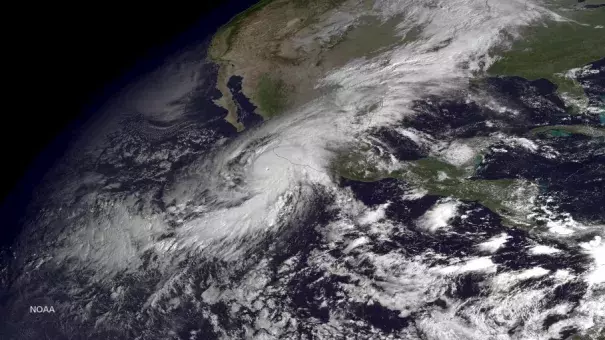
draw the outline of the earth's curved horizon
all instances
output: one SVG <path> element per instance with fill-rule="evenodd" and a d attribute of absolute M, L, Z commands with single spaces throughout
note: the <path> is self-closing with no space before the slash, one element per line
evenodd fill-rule
<path fill-rule="evenodd" d="M 602 37 L 605 10 L 598 1 L 545 0 L 518 1 L 313 0 L 309 1 L 263 0 L 241 13 L 207 37 L 200 37 L 109 99 L 45 176 L 28 206 L 21 232 L 1 261 L 1 338 L 14 339 L 335 339 L 604 339 L 605 329 L 605 41 Z"/>

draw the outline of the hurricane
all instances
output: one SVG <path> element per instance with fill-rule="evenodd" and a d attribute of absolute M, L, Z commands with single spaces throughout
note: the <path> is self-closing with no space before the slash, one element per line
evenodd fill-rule
<path fill-rule="evenodd" d="M 7 333 L 15 339 L 66 338 L 119 339 L 536 339 L 598 338 L 604 333 L 605 320 L 605 217 L 603 210 L 605 167 L 605 139 L 594 100 L 580 113 L 570 113 L 570 105 L 549 80 L 489 75 L 488 70 L 531 28 L 576 21 L 541 1 L 407 0 L 349 0 L 320 4 L 311 21 L 289 19 L 286 28 L 306 24 L 287 34 L 288 50 L 306 60 L 329 47 L 320 70 L 304 72 L 283 61 L 282 76 L 305 85 L 289 91 L 298 95 L 279 108 L 279 114 L 252 121 L 264 109 L 261 95 L 248 95 L 256 76 L 229 70 L 236 57 L 212 58 L 213 41 L 185 48 L 152 73 L 137 80 L 107 103 L 62 159 L 48 174 L 30 208 L 13 256 L 5 264 Z M 351 32 L 369 31 L 370 27 L 387 27 L 391 41 L 367 53 L 334 60 L 338 46 L 357 46 Z M 604 90 L 605 65 L 602 60 L 579 67 L 572 76 L 586 89 Z M 243 78 L 240 88 L 225 95 L 220 82 L 230 72 Z M 541 138 L 552 127 L 571 126 L 577 129 L 563 137 Z M 34 318 L 26 307 L 51 304 L 57 312 Z M 294 5 L 286 1 L 274 1 L 265 11 Z M 242 23 L 237 36 L 245 37 L 247 27 Z M 224 118 L 227 112 L 237 118 L 236 124 Z M 246 113 L 248 103 L 260 111 Z M 253 104 L 237 99 L 244 93 Z"/>

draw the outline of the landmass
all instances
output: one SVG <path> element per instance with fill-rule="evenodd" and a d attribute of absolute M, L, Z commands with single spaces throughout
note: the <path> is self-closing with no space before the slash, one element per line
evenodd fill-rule
<path fill-rule="evenodd" d="M 586 106 L 587 99 L 582 88 L 573 76 L 573 70 L 605 56 L 605 7 L 598 6 L 602 1 L 550 0 L 545 3 L 549 9 L 562 16 L 560 20 L 550 20 L 542 24 L 529 27 L 521 32 L 523 38 L 515 40 L 510 49 L 496 52 L 500 58 L 489 68 L 488 73 L 492 75 L 514 75 L 523 77 L 530 80 L 544 78 L 558 85 L 558 91 L 571 107 Z"/>
<path fill-rule="evenodd" d="M 255 112 L 265 119 L 269 119 L 284 112 L 293 107 L 297 107 L 321 94 L 322 89 L 315 88 L 318 80 L 332 69 L 343 65 L 353 59 L 366 57 L 404 41 L 405 37 L 397 35 L 395 31 L 397 20 L 383 21 L 372 15 L 372 1 L 315 0 L 307 1 L 265 0 L 234 18 L 214 35 L 208 55 L 219 66 L 217 87 L 223 96 L 216 103 L 229 111 L 226 120 L 241 130 L 246 128 L 237 115 L 237 106 L 227 85 L 230 78 L 234 76 L 242 77 L 242 91 L 257 108 Z"/>

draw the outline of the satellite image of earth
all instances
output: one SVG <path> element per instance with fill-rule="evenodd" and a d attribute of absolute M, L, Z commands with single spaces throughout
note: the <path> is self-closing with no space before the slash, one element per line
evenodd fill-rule
<path fill-rule="evenodd" d="M 598 0 L 263 0 L 238 15 L 200 43 L 184 46 L 160 67 L 129 85 L 104 105 L 47 175 L 29 206 L 22 231 L 0 263 L 0 339 L 375 339 L 472 340 L 605 339 L 605 3 Z"/>

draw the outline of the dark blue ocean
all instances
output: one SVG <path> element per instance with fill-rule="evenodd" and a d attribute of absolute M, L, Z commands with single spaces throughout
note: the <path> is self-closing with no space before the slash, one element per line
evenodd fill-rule
<path fill-rule="evenodd" d="M 0 256 L 9 254 L 11 246 L 21 231 L 25 214 L 33 194 L 47 172 L 51 168 L 60 160 L 77 136 L 85 129 L 87 125 L 96 120 L 98 111 L 123 88 L 162 65 L 166 59 L 175 53 L 188 47 L 208 43 L 209 39 L 219 27 L 228 22 L 232 17 L 248 8 L 257 2 L 257 0 L 231 0 L 207 14 L 202 16 L 199 21 L 194 27 L 175 38 L 173 42 L 165 46 L 157 48 L 148 55 L 142 58 L 135 67 L 95 95 L 94 99 L 89 104 L 80 114 L 78 118 L 70 123 L 39 155 L 13 190 L 0 205 Z"/>

